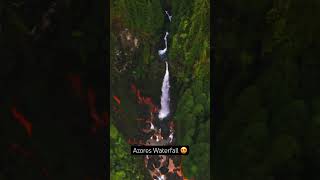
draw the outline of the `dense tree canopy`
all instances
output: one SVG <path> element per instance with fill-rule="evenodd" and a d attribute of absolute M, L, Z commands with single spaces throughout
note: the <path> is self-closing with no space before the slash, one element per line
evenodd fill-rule
<path fill-rule="evenodd" d="M 215 142 L 214 147 L 215 151 L 214 174 L 216 179 L 259 179 L 263 180 L 310 179 L 319 179 L 319 149 L 318 138 L 319 134 L 317 122 L 319 112 L 318 101 L 320 87 L 318 81 L 320 76 L 319 65 L 319 30 L 320 26 L 318 22 L 320 3 L 315 1 L 282 0 L 280 1 L 222 1 L 215 8 L 216 13 L 215 32 L 215 54 L 216 62 L 214 66 L 214 94 L 217 101 L 215 115 Z"/>

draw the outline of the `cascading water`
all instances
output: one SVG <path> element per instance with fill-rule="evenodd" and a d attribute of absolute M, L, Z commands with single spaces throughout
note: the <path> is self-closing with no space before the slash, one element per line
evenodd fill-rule
<path fill-rule="evenodd" d="M 175 134 L 174 123 L 171 119 L 164 120 L 170 113 L 170 96 L 169 67 L 166 56 L 167 50 L 167 38 L 169 34 L 167 31 L 164 37 L 165 44 L 165 48 L 158 51 L 159 56 L 165 63 L 166 68 L 165 73 L 162 84 L 161 93 L 161 107 L 158 112 L 158 108 L 151 108 L 150 114 L 150 118 L 144 121 L 146 127 L 141 130 L 147 136 L 145 136 L 147 140 L 144 140 L 138 144 L 150 146 L 160 146 L 173 145 L 175 142 Z M 155 155 L 146 155 L 144 159 L 145 165 L 149 172 L 153 180 L 168 180 L 172 179 L 170 177 L 179 177 L 186 180 L 183 175 L 181 166 L 181 162 L 180 164 L 173 163 L 179 161 L 179 156 Z M 150 106 L 150 102 L 146 99 L 148 98 L 141 97 L 139 92 L 134 88 L 136 94 L 142 102 L 147 102 Z M 171 21 L 172 16 L 168 15 L 168 11 L 165 11 L 170 21 Z M 158 118 L 154 118 L 154 113 L 158 113 Z"/>
<path fill-rule="evenodd" d="M 167 15 L 170 22 L 171 22 L 172 16 L 169 15 L 168 11 L 165 11 L 165 12 Z"/>
<path fill-rule="evenodd" d="M 166 60 L 165 59 L 166 69 L 165 75 L 163 79 L 162 87 L 161 92 L 162 90 L 161 101 L 161 108 L 158 117 L 161 120 L 165 118 L 169 115 L 170 111 L 170 99 L 169 88 L 170 90 L 169 75 L 168 64 Z M 158 51 L 161 58 L 164 56 L 167 50 L 167 37 L 169 34 L 167 31 L 164 38 L 165 42 L 165 49 L 161 50 Z M 171 17 L 168 13 L 168 11 L 165 11 L 168 16 L 168 17 L 171 22 L 172 15 Z"/>
<path fill-rule="evenodd" d="M 160 56 L 161 57 L 166 53 L 167 49 L 167 37 L 169 34 L 167 31 L 164 38 L 165 42 L 165 48 L 161 50 L 158 51 L 158 53 Z"/>
<path fill-rule="evenodd" d="M 161 105 L 161 108 L 158 116 L 160 120 L 161 120 L 166 117 L 167 117 L 170 112 L 170 96 L 169 92 L 170 86 L 169 79 L 169 75 L 168 64 L 166 60 L 165 62 L 166 66 L 166 70 L 162 85 Z"/>

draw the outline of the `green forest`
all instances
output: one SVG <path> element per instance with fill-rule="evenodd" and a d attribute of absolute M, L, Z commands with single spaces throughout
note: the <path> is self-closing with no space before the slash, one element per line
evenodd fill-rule
<path fill-rule="evenodd" d="M 114 180 L 127 179 L 132 173 L 136 174 L 137 179 L 151 179 L 144 168 L 139 168 L 143 163 L 143 159 L 127 156 L 123 158 L 113 152 L 129 152 L 129 146 L 125 140 L 136 130 L 131 130 L 134 123 L 138 108 L 132 103 L 133 99 L 130 94 L 128 81 L 136 83 L 146 95 L 151 96 L 154 101 L 159 104 L 161 92 L 161 84 L 165 68 L 163 62 L 159 59 L 157 51 L 161 48 L 162 38 L 166 28 L 170 33 L 168 40 L 168 60 L 170 72 L 172 116 L 176 129 L 177 144 L 190 145 L 190 154 L 183 159 L 183 173 L 187 178 L 204 179 L 210 179 L 210 71 L 210 0 L 188 0 L 178 1 L 138 0 L 134 1 L 128 0 L 111 0 L 110 5 L 111 12 L 110 21 L 110 52 L 111 96 L 116 95 L 120 97 L 123 114 L 111 113 L 111 122 L 112 130 L 110 136 L 118 138 L 121 146 L 116 145 L 116 141 L 111 140 L 111 176 Z M 166 19 L 165 9 L 169 10 L 172 16 L 172 22 L 168 23 Z M 111 98 L 111 105 L 117 104 Z M 131 37 L 126 39 L 122 36 Z"/>
<path fill-rule="evenodd" d="M 318 171 L 320 167 L 320 118 L 319 51 L 319 15 L 320 1 L 280 0 L 271 1 L 267 0 L 256 1 L 226 0 L 218 3 L 215 7 L 214 39 L 215 49 L 214 56 L 216 60 L 213 71 L 214 91 L 214 98 L 216 102 L 214 113 L 214 163 L 213 171 L 214 179 L 244 180 L 316 180 L 320 179 Z"/>
<path fill-rule="evenodd" d="M 320 0 L 223 0 L 219 1 L 199 0 L 121 0 L 101 1 L 10 0 L 0 2 L 0 96 L 0 180 L 13 179 L 104 179 L 107 160 L 110 156 L 110 180 L 150 180 L 151 176 L 146 169 L 143 157 L 130 155 L 129 138 L 136 138 L 139 130 L 137 120 L 148 112 L 136 102 L 137 98 L 131 88 L 136 87 L 143 97 L 150 97 L 153 103 L 160 107 L 161 87 L 165 71 L 165 64 L 158 54 L 158 50 L 164 47 L 163 35 L 168 31 L 168 43 L 167 60 L 170 72 L 170 120 L 174 121 L 176 144 L 190 145 L 190 153 L 182 158 L 183 175 L 190 180 L 297 180 L 319 180 L 320 158 L 320 43 Z M 172 17 L 170 23 L 164 10 L 168 11 Z M 106 43 L 110 43 L 110 58 Z M 109 95 L 107 84 L 109 80 L 111 91 Z M 110 104 L 105 100 L 110 96 Z M 110 2 L 110 15 L 107 7 Z M 105 132 L 110 127 L 110 134 Z"/>

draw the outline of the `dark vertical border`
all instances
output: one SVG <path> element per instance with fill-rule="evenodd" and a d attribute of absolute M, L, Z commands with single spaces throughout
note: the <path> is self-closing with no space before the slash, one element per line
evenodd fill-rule
<path fill-rule="evenodd" d="M 103 104 L 103 112 L 107 112 L 107 120 L 105 128 L 100 135 L 102 136 L 102 142 L 100 142 L 103 146 L 103 151 L 97 151 L 102 152 L 101 157 L 103 161 L 103 175 L 100 175 L 105 179 L 109 179 L 110 175 L 110 155 L 109 157 L 110 149 L 110 138 L 109 134 L 110 130 L 109 121 L 110 111 L 109 113 L 110 107 L 110 73 L 109 69 L 110 63 L 109 59 L 110 59 L 109 51 L 110 29 L 109 25 L 110 15 L 110 8 L 109 1 L 104 0 L 100 0 L 95 3 L 99 10 L 96 14 L 98 19 L 101 24 L 102 31 L 100 45 L 102 54 L 101 59 L 99 59 L 98 67 L 93 69 L 93 71 L 98 71 L 98 77 L 97 77 L 100 81 L 101 85 L 98 89 L 102 95 L 103 100 L 104 101 L 100 103 Z M 95 73 L 97 72 L 92 72 Z"/>
<path fill-rule="evenodd" d="M 108 179 L 109 171 L 109 127 L 107 119 L 107 126 L 98 129 L 95 134 L 90 131 L 94 124 L 88 106 L 88 88 L 92 89 L 96 96 L 95 108 L 100 117 L 106 112 L 109 117 L 109 16 L 109 1 L 104 0 L 94 1 L 90 0 L 78 1 L 68 1 L 62 0 L 52 1 L 28 1 L 21 3 L 6 2 L 0 3 L 0 29 L 0 46 L 1 50 L 0 59 L 0 154 L 0 179 L 80 179 Z M 82 49 L 78 47 L 78 42 L 87 45 L 89 57 L 86 64 L 82 63 L 80 55 Z M 74 74 L 81 90 L 81 96 L 74 92 L 68 76 Z M 32 125 L 32 133 L 28 133 L 22 124 L 28 120 Z M 79 40 L 73 40 L 73 31 L 78 31 Z"/>
<path fill-rule="evenodd" d="M 110 97 L 110 11 L 110 1 L 102 0 L 105 3 L 103 7 L 105 7 L 104 20 L 105 24 L 104 24 L 106 35 L 106 40 L 105 44 L 106 48 L 106 56 L 105 60 L 106 64 L 106 71 L 108 76 L 107 81 L 107 90 L 108 88 L 107 95 L 107 100 L 106 98 L 107 105 L 108 119 L 105 137 L 106 141 L 107 139 L 106 144 L 106 163 L 105 167 L 106 171 L 106 178 L 104 179 L 110 179 L 110 123 Z"/>
<path fill-rule="evenodd" d="M 91 6 L 98 11 L 89 13 L 94 16 L 90 18 L 94 23 L 95 27 L 91 28 L 95 30 L 98 29 L 95 35 L 90 38 L 97 40 L 98 45 L 96 45 L 97 49 L 92 52 L 92 57 L 98 57 L 98 59 L 89 59 L 89 63 L 87 64 L 89 80 L 89 87 L 92 87 L 96 96 L 96 109 L 98 114 L 103 118 L 107 118 L 103 127 L 103 129 L 96 131 L 96 139 L 94 139 L 95 149 L 91 149 L 93 154 L 89 154 L 95 159 L 92 165 L 94 168 L 95 176 L 104 179 L 109 179 L 110 169 L 109 165 L 110 160 L 109 155 L 110 149 L 109 122 L 109 114 L 110 116 L 109 107 L 110 89 L 109 54 L 109 30 L 110 32 L 109 23 L 109 1 L 104 0 L 92 1 Z M 106 117 L 102 117 L 104 112 L 107 112 Z M 95 55 L 94 53 L 98 53 L 100 55 Z"/>
<path fill-rule="evenodd" d="M 98 155 L 101 159 L 102 163 L 103 167 L 96 167 L 101 170 L 101 176 L 104 179 L 109 179 L 110 171 L 110 158 L 109 154 L 110 150 L 110 138 L 109 134 L 110 128 L 109 124 L 110 108 L 110 73 L 109 69 L 110 64 L 109 57 L 110 59 L 109 52 L 110 29 L 109 24 L 110 16 L 109 1 L 103 0 L 95 1 L 95 5 L 99 11 L 95 13 L 102 30 L 101 31 L 101 39 L 99 42 L 99 53 L 101 50 L 101 56 L 98 62 L 93 66 L 96 68 L 92 68 L 92 74 L 98 75 L 95 78 L 98 80 L 97 85 L 98 85 L 97 90 L 97 102 L 102 104 L 98 105 L 102 105 L 100 111 L 103 112 L 107 112 L 107 117 L 106 126 L 104 126 L 104 130 L 97 136 L 102 136 L 97 139 L 102 140 L 102 141 L 98 143 L 102 145 L 98 147 L 103 148 L 103 151 L 97 150 Z M 102 95 L 99 98 L 98 94 Z"/>
<path fill-rule="evenodd" d="M 210 3 L 210 55 L 210 110 L 211 108 L 210 115 L 210 179 L 216 179 L 215 174 L 215 167 L 216 163 L 214 162 L 216 157 L 214 148 L 216 147 L 215 140 L 216 130 L 215 126 L 216 118 L 216 104 L 215 91 L 217 87 L 215 85 L 215 73 L 214 75 L 215 69 L 214 70 L 215 64 L 215 47 L 214 43 L 215 35 L 216 27 L 215 29 L 216 15 L 216 0 L 211 0 Z"/>

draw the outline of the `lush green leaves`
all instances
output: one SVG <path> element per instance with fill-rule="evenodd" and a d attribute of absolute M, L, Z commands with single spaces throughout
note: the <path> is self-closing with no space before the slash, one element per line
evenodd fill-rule
<path fill-rule="evenodd" d="M 111 174 L 111 180 L 129 180 L 133 178 L 138 180 L 143 179 L 143 163 L 136 163 L 140 160 L 143 162 L 142 159 L 137 158 L 133 156 L 130 155 L 130 147 L 119 132 L 118 131 L 116 127 L 111 122 L 110 127 L 110 153 L 111 171 L 110 176 Z"/>
<path fill-rule="evenodd" d="M 197 179 L 209 179 L 210 168 L 209 165 L 209 159 L 210 152 L 209 148 L 210 136 L 210 123 L 209 119 L 210 109 L 210 60 L 209 46 L 210 42 L 209 1 L 203 0 L 199 0 L 189 1 L 185 0 L 183 1 L 173 1 L 173 20 L 172 27 L 173 35 L 169 51 L 169 56 L 172 66 L 172 74 L 178 81 L 173 88 L 177 89 L 182 84 L 179 94 L 183 95 L 178 100 L 177 110 L 174 115 L 174 119 L 177 124 L 178 129 L 177 134 L 178 144 L 190 144 L 191 152 L 183 163 L 184 172 L 189 178 L 194 177 Z"/>
<path fill-rule="evenodd" d="M 219 121 L 219 132 L 216 139 L 218 144 L 214 150 L 220 155 L 216 159 L 215 163 L 220 165 L 215 168 L 218 179 L 305 179 L 302 174 L 316 174 L 315 169 L 319 169 L 320 165 L 319 150 L 319 126 L 317 126 L 319 111 L 319 87 L 315 79 L 319 79 L 319 54 L 316 50 L 318 46 L 319 36 L 315 31 L 320 28 L 320 24 L 315 18 L 320 16 L 311 15 L 312 9 L 320 7 L 320 3 L 310 2 L 303 3 L 296 0 L 285 0 L 281 1 L 249 1 L 245 3 L 241 1 L 226 1 L 222 6 L 217 7 L 218 15 L 216 43 L 216 53 L 215 76 L 219 91 L 215 94 L 221 113 Z M 318 179 L 319 175 L 311 175 L 312 179 Z M 301 12 L 302 8 L 305 13 Z"/>

